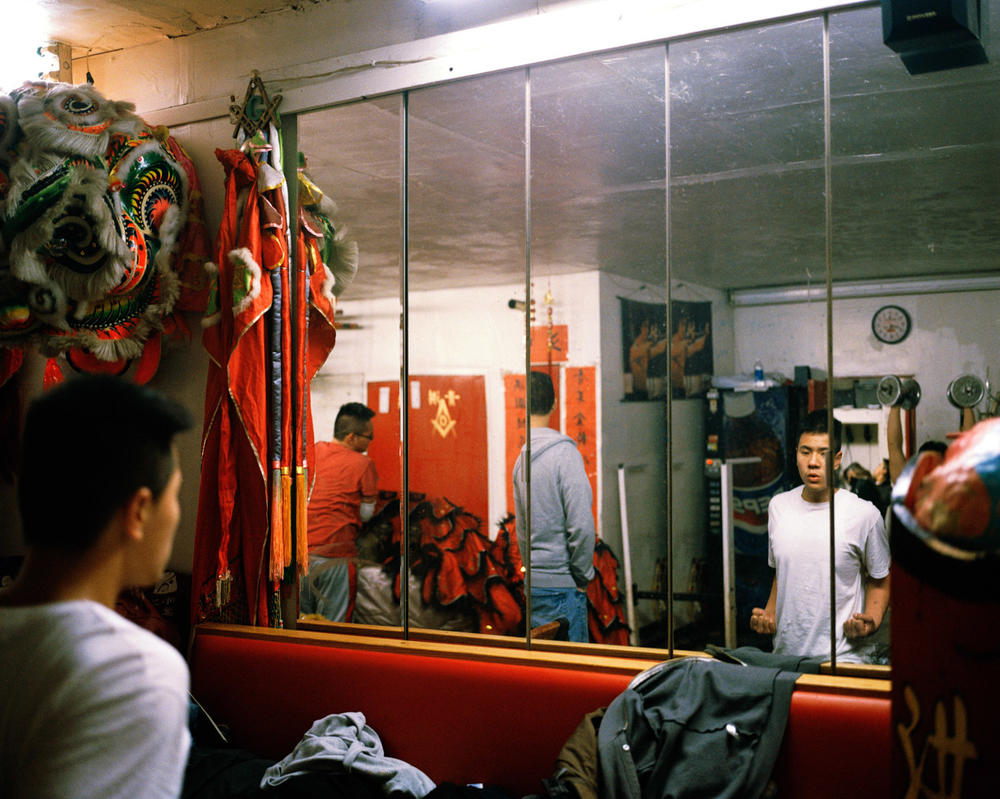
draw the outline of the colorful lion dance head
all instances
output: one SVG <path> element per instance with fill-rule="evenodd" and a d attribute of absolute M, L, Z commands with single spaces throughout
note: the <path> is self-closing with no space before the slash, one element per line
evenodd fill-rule
<path fill-rule="evenodd" d="M 77 369 L 111 371 L 141 356 L 148 341 L 161 333 L 184 287 L 181 250 L 197 181 L 190 161 L 164 128 L 154 129 L 133 113 L 132 103 L 108 101 L 90 86 L 30 81 L 0 100 L 0 347 L 15 351 L 33 347 L 48 357 L 62 355 Z M 192 272 L 199 280 L 201 263 Z M 1 384 L 15 366 L 0 376 Z"/>

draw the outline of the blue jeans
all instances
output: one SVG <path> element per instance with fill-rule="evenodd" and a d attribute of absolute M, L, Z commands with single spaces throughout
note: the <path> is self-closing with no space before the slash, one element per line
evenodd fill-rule
<path fill-rule="evenodd" d="M 573 588 L 533 588 L 531 592 L 531 628 L 537 627 L 560 618 L 566 618 L 569 622 L 569 641 L 589 642 L 587 601 L 586 592 Z"/>
<path fill-rule="evenodd" d="M 349 558 L 327 558 L 310 555 L 309 560 L 310 574 L 300 577 L 299 611 L 300 615 L 317 614 L 331 621 L 345 621 L 350 602 L 349 567 Z"/>

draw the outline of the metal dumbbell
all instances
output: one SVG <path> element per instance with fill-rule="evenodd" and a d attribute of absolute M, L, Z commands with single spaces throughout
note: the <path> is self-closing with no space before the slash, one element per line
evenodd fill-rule
<path fill-rule="evenodd" d="M 887 375 L 880 380 L 876 390 L 876 396 L 882 406 L 899 406 L 905 410 L 910 410 L 916 407 L 921 397 L 921 388 L 915 379 L 902 380 L 894 375 Z"/>
<path fill-rule="evenodd" d="M 947 398 L 952 405 L 958 408 L 972 408 L 978 405 L 986 395 L 986 389 L 984 383 L 976 376 L 969 374 L 963 374 L 951 381 L 947 389 Z"/>

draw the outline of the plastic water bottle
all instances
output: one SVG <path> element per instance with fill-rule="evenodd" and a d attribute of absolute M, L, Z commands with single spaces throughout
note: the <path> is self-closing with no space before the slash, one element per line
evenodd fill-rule
<path fill-rule="evenodd" d="M 754 365 L 754 380 L 756 383 L 761 384 L 764 382 L 764 372 L 762 362 L 758 359 Z"/>

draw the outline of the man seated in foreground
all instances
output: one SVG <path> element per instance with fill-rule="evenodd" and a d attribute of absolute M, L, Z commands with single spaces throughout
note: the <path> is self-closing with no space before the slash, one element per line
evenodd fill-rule
<path fill-rule="evenodd" d="M 0 779 L 4 797 L 162 799 L 179 796 L 190 743 L 188 727 L 188 669 L 178 650 L 117 614 L 113 606 L 125 587 L 153 585 L 166 567 L 180 515 L 178 494 L 182 478 L 172 439 L 192 425 L 188 411 L 154 391 L 111 376 L 80 376 L 56 387 L 34 401 L 27 412 L 18 480 L 18 501 L 27 553 L 17 579 L 0 594 Z"/>

